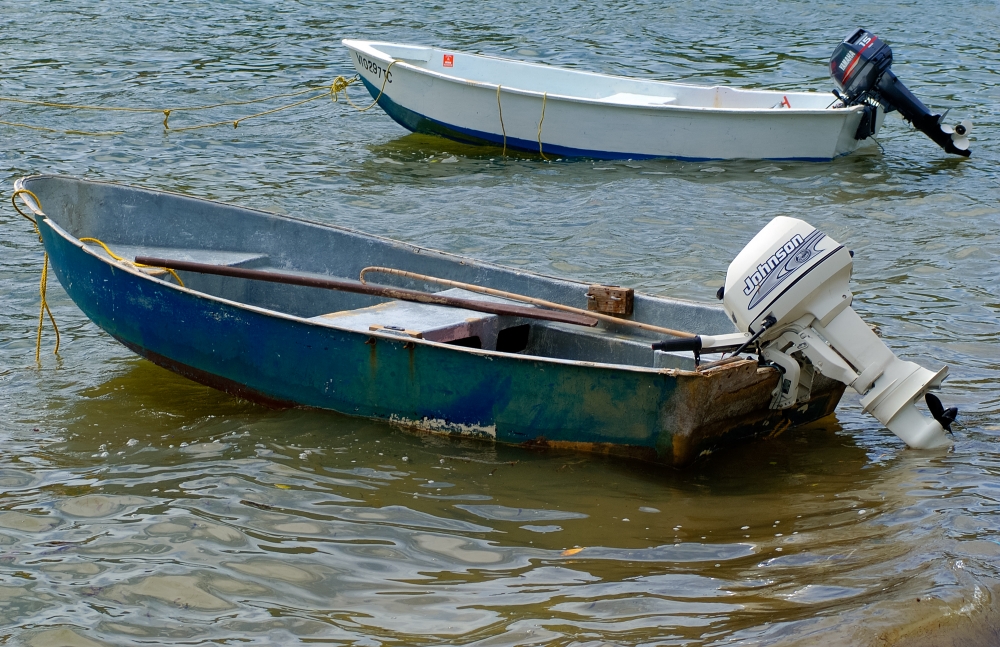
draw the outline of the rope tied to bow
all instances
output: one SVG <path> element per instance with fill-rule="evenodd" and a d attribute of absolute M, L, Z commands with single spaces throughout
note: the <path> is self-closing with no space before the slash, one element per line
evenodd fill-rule
<path fill-rule="evenodd" d="M 36 363 L 40 365 L 41 340 L 44 320 L 46 313 L 55 331 L 56 339 L 53 354 L 58 354 L 61 338 L 59 330 L 46 298 L 49 259 L 47 251 L 44 256 L 39 288 L 40 300 L 39 318 L 36 336 L 36 348 L 35 357 Z M 19 195 L 28 195 L 35 203 L 37 210 L 25 201 L 25 204 L 38 215 L 44 215 L 40 201 L 36 195 L 29 190 L 21 188 L 14 191 L 11 197 L 12 207 L 24 218 L 31 222 L 40 242 L 44 242 L 35 218 L 21 211 L 17 204 L 16 199 Z"/>

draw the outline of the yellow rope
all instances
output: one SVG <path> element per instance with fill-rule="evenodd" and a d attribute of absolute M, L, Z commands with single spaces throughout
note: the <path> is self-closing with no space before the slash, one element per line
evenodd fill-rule
<path fill-rule="evenodd" d="M 106 111 L 116 111 L 150 113 L 160 113 L 166 111 L 160 108 L 104 106 L 92 105 L 63 103 L 23 99 L 0 96 L 0 102 L 11 102 L 32 105 L 69 109 L 76 109 Z M 191 111 L 196 111 L 228 106 L 245 105 L 294 96 L 316 91 L 320 88 L 308 88 L 302 90 L 286 93 L 282 93 L 256 99 L 237 101 L 223 102 L 198 106 L 190 106 L 170 108 L 168 112 Z"/>
<path fill-rule="evenodd" d="M 56 341 L 53 353 L 57 355 L 61 340 L 61 336 L 53 315 L 47 303 L 46 295 L 47 289 L 48 265 L 48 255 L 46 251 L 43 258 L 43 269 L 41 275 L 39 290 L 41 299 L 39 315 L 39 321 L 36 336 L 36 363 L 40 363 L 41 338 L 45 314 L 47 313 L 56 335 Z M 17 195 L 29 195 L 38 207 L 37 212 L 42 212 L 41 203 L 37 196 L 29 190 L 23 188 L 14 191 L 11 197 L 11 204 L 17 212 L 32 223 L 40 242 L 43 240 L 35 219 L 21 211 L 16 202 Z"/>
<path fill-rule="evenodd" d="M 98 239 L 87 237 L 77 239 L 81 242 L 90 242 L 95 243 L 102 247 L 107 254 L 115 260 L 137 267 L 144 268 L 152 268 L 162 270 L 172 275 L 181 287 L 185 287 L 183 282 L 173 269 L 143 264 L 128 260 L 114 253 L 105 243 Z"/>
<path fill-rule="evenodd" d="M 41 339 L 45 315 L 47 314 L 56 335 L 56 340 L 53 353 L 57 355 L 61 342 L 61 335 L 51 310 L 47 302 L 47 288 L 49 257 L 46 251 L 43 258 L 43 267 L 39 287 L 40 301 L 39 320 L 36 335 L 36 351 L 35 355 L 36 363 L 40 363 Z M 27 206 L 38 215 L 44 215 L 39 198 L 30 190 L 21 188 L 14 191 L 11 196 L 11 204 L 17 213 L 31 222 L 40 242 L 44 242 L 36 220 L 21 210 L 17 204 L 16 198 L 21 195 L 27 195 L 35 202 L 35 208 L 25 201 Z M 113 259 L 138 267 L 159 269 L 171 274 L 180 286 L 184 287 L 184 283 L 176 272 L 169 268 L 163 268 L 132 262 L 116 254 L 103 242 L 95 238 L 86 237 L 78 239 L 82 242 L 92 242 L 101 246 Z"/>
<path fill-rule="evenodd" d="M 545 155 L 543 151 L 541 136 L 542 130 L 542 124 L 544 120 L 546 103 L 547 93 L 543 92 L 543 97 L 541 117 L 539 122 L 538 129 L 537 137 L 539 146 L 539 151 L 541 156 L 544 160 L 548 161 L 548 159 Z"/>
<path fill-rule="evenodd" d="M 497 97 L 498 109 L 500 121 L 503 137 L 503 150 L 502 155 L 505 159 L 506 155 L 506 136 L 502 113 L 501 101 L 500 98 L 501 87 L 498 83 L 497 90 Z"/>
<path fill-rule="evenodd" d="M 42 242 L 42 238 L 36 220 L 19 209 L 16 200 L 17 196 L 25 194 L 30 196 L 35 202 L 38 207 L 38 211 L 41 211 L 40 201 L 34 193 L 26 189 L 21 188 L 14 191 L 11 197 L 11 203 L 17 213 L 32 223 L 35 231 L 39 238 L 39 241 Z"/>
<path fill-rule="evenodd" d="M 329 94 L 334 102 L 339 102 L 339 95 L 343 93 L 345 100 L 358 111 L 364 112 L 374 107 L 382 96 L 392 67 L 397 61 L 393 59 L 384 71 L 382 85 L 378 95 L 370 105 L 363 107 L 356 105 L 350 98 L 347 92 L 347 88 L 361 79 L 357 74 L 349 79 L 342 76 L 336 77 L 328 89 L 315 96 L 283 106 L 232 120 L 226 120 L 177 128 L 170 128 L 169 119 L 173 113 L 185 111 L 197 111 L 229 106 L 247 105 L 282 98 L 297 96 L 312 92 L 319 92 L 320 88 L 310 88 L 293 92 L 276 94 L 261 98 L 241 101 L 223 102 L 198 106 L 175 107 L 166 109 L 138 107 L 104 106 L 21 99 L 13 97 L 0 96 L 0 102 L 10 102 L 31 105 L 67 109 L 145 113 L 163 113 L 163 126 L 165 130 L 188 131 L 231 124 L 235 129 L 242 121 L 283 111 L 321 98 Z M 10 121 L 0 121 L 0 125 L 14 126 L 47 132 L 75 135 L 96 136 L 121 135 L 126 131 L 93 132 L 77 130 L 63 130 Z"/>
<path fill-rule="evenodd" d="M 40 359 L 41 337 L 44 319 L 44 315 L 47 313 L 56 335 L 56 342 L 53 350 L 53 354 L 58 354 L 61 338 L 60 333 L 46 299 L 48 268 L 48 254 L 45 252 L 43 260 L 43 268 L 39 288 L 41 301 L 38 326 L 36 336 L 36 363 L 40 363 Z"/>
<path fill-rule="evenodd" d="M 340 76 L 334 82 L 329 89 L 314 97 L 274 109 L 258 113 L 237 119 L 172 129 L 169 125 L 169 118 L 174 112 L 207 110 L 221 107 L 246 105 L 321 91 L 319 88 L 309 88 L 293 92 L 276 94 L 261 98 L 248 100 L 223 102 L 198 106 L 177 107 L 168 109 L 154 108 L 103 106 L 31 100 L 0 96 L 0 102 L 8 102 L 56 108 L 120 112 L 147 113 L 160 113 L 164 114 L 163 125 L 166 130 L 184 131 L 231 124 L 235 129 L 241 121 L 277 112 L 321 98 L 329 93 L 336 102 L 338 93 L 357 80 L 357 77 L 347 80 Z M 124 131 L 93 132 L 74 130 L 64 130 L 49 128 L 16 122 L 0 121 L 2 125 L 14 126 L 49 132 L 90 136 L 124 135 Z"/>
<path fill-rule="evenodd" d="M 71 135 L 96 136 L 104 136 L 124 134 L 124 131 L 93 132 L 74 130 L 65 130 L 55 129 L 16 122 L 9 122 L 0 120 L 0 124 L 4 125 L 20 127 L 36 130 Z"/>
<path fill-rule="evenodd" d="M 331 85 L 330 91 L 334 101 L 339 103 L 339 95 L 342 91 L 345 95 L 345 99 L 349 99 L 346 92 L 347 87 L 359 81 L 360 77 L 357 73 L 349 79 L 348 79 L 343 76 L 337 76 Z"/>
<path fill-rule="evenodd" d="M 265 115 L 278 112 L 310 102 L 328 95 L 325 90 L 323 93 L 313 97 L 281 107 L 240 118 L 232 121 L 228 120 L 204 124 L 170 129 L 175 132 L 180 132 L 231 124 L 236 129 L 240 122 Z"/>
<path fill-rule="evenodd" d="M 0 96 L 0 102 L 9 102 L 48 107 L 71 109 L 82 109 L 106 111 L 150 112 L 160 112 L 160 109 L 146 108 L 122 107 L 117 107 L 73 104 L 33 100 L 21 99 L 13 97 L 6 97 Z"/>
<path fill-rule="evenodd" d="M 251 100 L 219 103 L 201 106 L 175 108 L 162 110 L 164 117 L 163 125 L 165 129 L 170 129 L 168 122 L 171 112 L 203 110 L 236 105 L 247 105 L 275 99 L 301 95 L 311 92 L 317 92 L 320 88 L 310 88 L 290 93 L 284 93 L 258 99 Z M 252 118 L 280 111 L 292 107 L 326 96 L 326 90 L 323 93 L 312 98 L 275 109 L 255 114 L 232 121 L 227 120 L 207 124 L 171 129 L 177 131 L 186 131 L 232 123 L 235 129 L 239 122 Z M 141 109 L 145 111 L 161 111 L 158 109 Z M 333 89 L 331 86 L 331 94 Z"/>
<path fill-rule="evenodd" d="M 345 98 L 350 105 L 360 112 L 364 112 L 370 109 L 376 105 L 383 94 L 386 83 L 387 83 L 391 68 L 398 61 L 394 58 L 385 69 L 383 77 L 383 81 L 379 93 L 371 104 L 366 107 L 362 108 L 355 104 L 350 98 L 346 91 L 346 86 L 351 83 L 347 83 L 343 88 Z M 338 79 L 343 79 L 343 77 L 338 77 Z"/>

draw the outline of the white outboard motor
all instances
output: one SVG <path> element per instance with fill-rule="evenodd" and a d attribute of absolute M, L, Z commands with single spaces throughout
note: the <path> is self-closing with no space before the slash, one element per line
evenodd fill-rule
<path fill-rule="evenodd" d="M 853 296 L 849 288 L 853 254 L 825 234 L 801 220 L 778 216 L 759 232 L 729 266 L 726 283 L 720 294 L 725 310 L 743 334 L 699 338 L 698 344 L 705 350 L 731 345 L 742 336 L 745 340 L 737 352 L 755 343 L 764 359 L 780 367 L 784 375 L 774 393 L 771 408 L 790 408 L 808 400 L 814 371 L 843 382 L 862 395 L 861 405 L 913 449 L 943 447 L 952 443 L 946 432 L 957 415 L 957 409 L 944 409 L 937 397 L 927 391 L 938 388 L 948 372 L 947 366 L 935 372 L 897 357 L 851 307 Z M 933 418 L 923 415 L 915 406 L 916 400 L 924 395 Z"/>

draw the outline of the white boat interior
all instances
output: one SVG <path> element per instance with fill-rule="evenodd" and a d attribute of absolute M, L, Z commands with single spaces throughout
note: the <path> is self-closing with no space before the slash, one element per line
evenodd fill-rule
<path fill-rule="evenodd" d="M 414 68 L 455 80 L 503 87 L 504 91 L 535 93 L 571 100 L 653 108 L 677 108 L 743 111 L 778 110 L 842 110 L 834 97 L 827 93 L 748 90 L 725 86 L 708 86 L 621 77 L 496 57 L 464 53 L 431 47 L 367 41 L 345 40 L 347 47 L 369 56 L 385 68 L 394 60 Z"/>

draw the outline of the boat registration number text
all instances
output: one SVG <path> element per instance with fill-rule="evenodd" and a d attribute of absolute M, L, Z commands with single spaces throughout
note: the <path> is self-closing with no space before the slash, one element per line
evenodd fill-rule
<path fill-rule="evenodd" d="M 386 72 L 386 69 L 377 63 L 370 60 L 356 52 L 355 55 L 360 66 L 378 78 L 385 77 L 388 83 L 392 83 L 391 72 Z"/>

